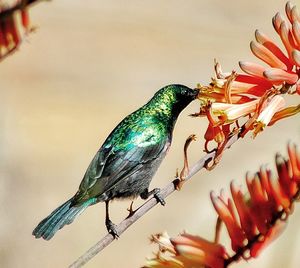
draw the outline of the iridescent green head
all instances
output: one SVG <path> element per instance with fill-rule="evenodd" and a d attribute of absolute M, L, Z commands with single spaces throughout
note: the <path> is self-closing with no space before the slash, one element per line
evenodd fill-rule
<path fill-rule="evenodd" d="M 149 102 L 150 106 L 157 111 L 173 117 L 177 117 L 182 110 L 191 102 L 196 99 L 199 92 L 199 89 L 192 89 L 185 86 L 177 84 L 172 84 L 174 85 L 169 85 L 159 90 L 153 97 Z"/>

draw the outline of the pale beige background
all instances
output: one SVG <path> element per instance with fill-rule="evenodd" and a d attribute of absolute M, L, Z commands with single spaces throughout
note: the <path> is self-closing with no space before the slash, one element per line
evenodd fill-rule
<path fill-rule="evenodd" d="M 71 225 L 62 230 L 49 242 L 33 239 L 31 233 L 36 224 L 75 192 L 92 157 L 112 129 L 123 117 L 143 104 L 161 87 L 170 83 L 182 83 L 192 87 L 198 82 L 207 83 L 212 75 L 214 56 L 220 60 L 225 70 L 236 69 L 238 60 L 254 59 L 249 50 L 249 43 L 257 27 L 274 37 L 270 19 L 279 10 L 283 11 L 285 1 L 200 1 L 140 1 L 62 0 L 39 4 L 31 9 L 32 20 L 39 28 L 22 47 L 20 51 L 0 64 L 0 129 L 0 213 L 1 217 L 0 234 L 0 267 L 66 267 L 106 233 L 104 222 L 104 205 L 100 204 L 90 208 Z M 209 200 L 209 191 L 215 189 L 228 188 L 230 179 L 242 180 L 246 170 L 254 171 L 263 163 L 269 163 L 273 168 L 273 157 L 276 151 L 285 152 L 285 144 L 290 139 L 300 143 L 300 129 L 299 116 L 284 121 L 267 130 L 254 140 L 248 138 L 241 141 L 226 153 L 220 165 L 212 172 L 200 172 L 182 190 L 168 198 L 166 207 L 156 207 L 131 228 L 119 239 L 91 261 L 85 267 L 140 267 L 155 248 L 149 245 L 148 237 L 152 233 L 167 230 L 173 236 L 184 230 L 212 239 L 216 215 Z M 256 260 L 240 263 L 234 267 L 250 267 L 295 268 L 300 266 L 300 211 L 297 207 L 284 234 Z M 185 138 L 193 132 L 201 139 L 207 121 L 186 117 L 190 113 L 198 110 L 198 103 L 194 103 L 180 117 L 176 128 L 173 146 L 152 183 L 153 187 L 163 186 L 171 180 L 177 167 L 182 167 L 182 148 Z M 125 215 L 129 202 L 113 202 L 112 207 L 112 219 L 118 223 Z M 191 156 L 194 161 L 201 156 L 202 142 L 194 143 Z"/>

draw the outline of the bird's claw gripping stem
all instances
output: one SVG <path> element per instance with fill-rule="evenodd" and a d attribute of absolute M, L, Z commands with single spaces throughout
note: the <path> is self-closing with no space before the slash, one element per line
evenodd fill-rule
<path fill-rule="evenodd" d="M 149 196 L 153 195 L 153 196 L 157 201 L 158 202 L 162 205 L 164 206 L 166 203 L 163 197 L 161 196 L 160 191 L 161 191 L 160 188 L 155 188 L 149 192 L 147 188 L 144 192 L 143 191 L 140 195 L 141 198 L 144 199 L 148 199 L 149 197 Z"/>
<path fill-rule="evenodd" d="M 110 220 L 106 220 L 106 222 L 105 222 L 108 233 L 109 233 L 116 239 L 120 238 L 119 237 L 119 235 L 117 229 L 117 225 L 116 225 L 112 222 Z"/>
<path fill-rule="evenodd" d="M 133 201 L 132 201 L 129 208 L 127 208 L 127 210 L 129 213 L 130 214 L 126 217 L 128 218 L 132 216 L 135 212 L 133 209 Z"/>
<path fill-rule="evenodd" d="M 164 199 L 161 195 L 160 193 L 160 189 L 159 188 L 155 188 L 153 191 L 153 195 L 156 200 L 163 206 L 165 206 L 166 203 Z"/>

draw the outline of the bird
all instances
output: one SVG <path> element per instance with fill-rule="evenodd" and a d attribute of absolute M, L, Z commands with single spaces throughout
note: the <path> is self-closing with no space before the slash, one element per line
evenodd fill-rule
<path fill-rule="evenodd" d="M 136 198 L 139 196 L 143 199 L 147 199 L 152 194 L 163 206 L 165 202 L 159 194 L 160 188 L 155 188 L 149 192 L 149 186 L 151 181 L 162 161 L 165 157 L 171 145 L 174 127 L 178 117 L 182 110 L 197 98 L 199 91 L 180 84 L 172 84 L 159 89 L 147 103 L 126 117 L 120 122 L 106 139 L 95 155 L 87 169 L 78 189 L 74 196 L 60 206 L 38 224 L 32 233 L 37 238 L 42 238 L 46 240 L 50 240 L 58 230 L 70 223 L 88 207 L 99 202 L 105 202 L 106 208 L 105 224 L 108 232 L 116 238 L 119 236 L 116 226 L 110 219 L 109 214 L 109 202 L 114 199 Z"/>

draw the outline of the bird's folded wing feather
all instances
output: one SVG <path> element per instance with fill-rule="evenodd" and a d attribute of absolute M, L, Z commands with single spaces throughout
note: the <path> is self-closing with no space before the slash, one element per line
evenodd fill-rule
<path fill-rule="evenodd" d="M 146 164 L 157 158 L 165 148 L 167 137 L 163 135 L 161 136 L 152 131 L 146 131 L 139 134 L 131 135 L 133 138 L 128 140 L 126 147 L 111 146 L 103 147 L 98 151 L 91 163 L 80 186 L 80 192 L 85 192 L 91 197 L 96 195 L 100 195 L 112 187 L 121 180 L 125 179 L 130 175 L 136 172 Z"/>

